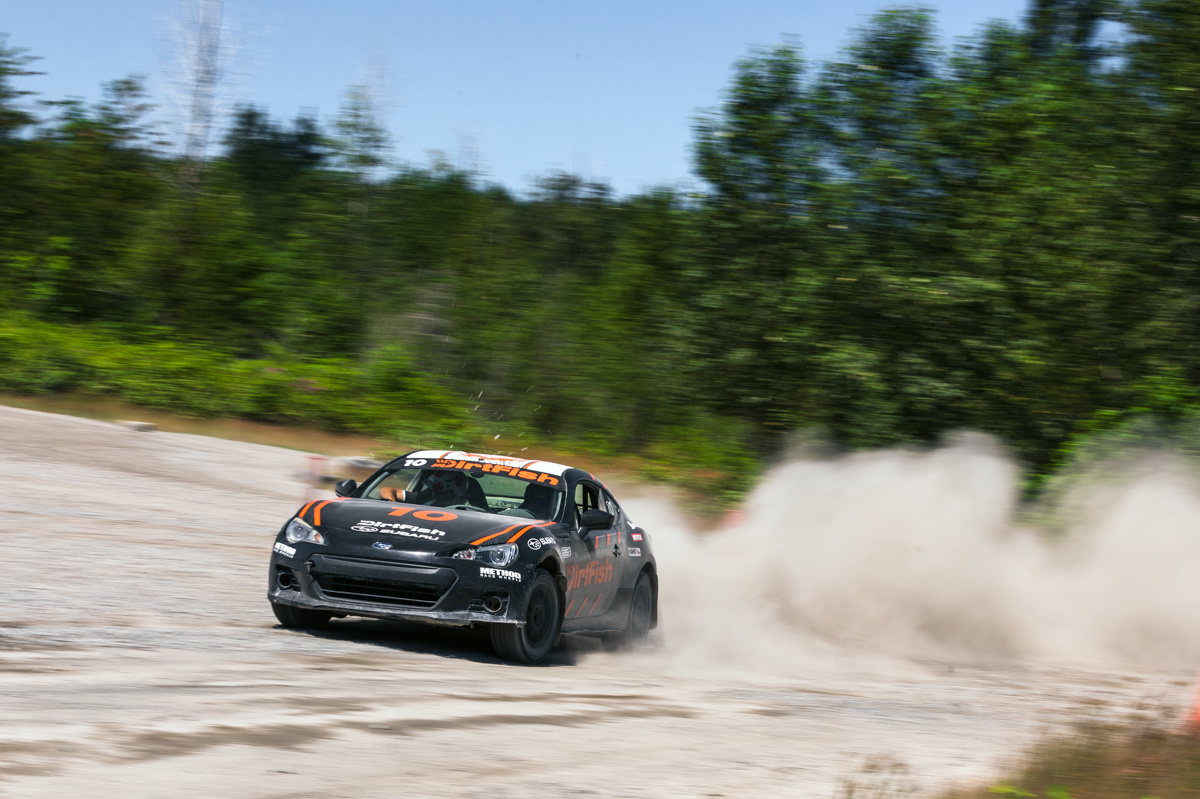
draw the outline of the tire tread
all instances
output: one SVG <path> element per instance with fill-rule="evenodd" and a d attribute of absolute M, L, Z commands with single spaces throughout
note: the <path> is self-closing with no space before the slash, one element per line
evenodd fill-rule
<path fill-rule="evenodd" d="M 327 625 L 333 614 L 329 613 L 272 602 L 271 606 L 275 616 L 282 626 L 291 629 L 322 629 Z"/>
<path fill-rule="evenodd" d="M 501 659 L 530 665 L 541 662 L 553 647 L 553 642 L 546 653 L 539 654 L 530 651 L 526 644 L 523 627 L 513 624 L 496 623 L 491 625 L 489 632 L 494 650 Z M 563 609 L 562 600 L 557 584 L 547 571 L 540 569 L 535 572 L 533 583 L 546 582 L 555 600 L 555 628 L 550 640 L 556 642 L 561 630 Z M 532 584 L 530 590 L 531 595 L 534 588 Z"/>

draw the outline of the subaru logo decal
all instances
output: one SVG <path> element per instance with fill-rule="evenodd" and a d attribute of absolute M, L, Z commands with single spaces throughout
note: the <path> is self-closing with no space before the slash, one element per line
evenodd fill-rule
<path fill-rule="evenodd" d="M 384 550 L 392 549 L 392 544 L 384 542 L 374 542 L 372 545 L 373 548 Z"/>

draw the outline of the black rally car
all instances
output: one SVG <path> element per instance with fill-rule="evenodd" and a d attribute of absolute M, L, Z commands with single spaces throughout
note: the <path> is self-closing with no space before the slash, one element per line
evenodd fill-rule
<path fill-rule="evenodd" d="M 452 451 L 416 451 L 391 461 L 360 485 L 350 479 L 336 485 L 337 499 L 312 502 L 300 509 L 278 532 L 271 557 L 268 598 L 279 621 L 287 628 L 317 628 L 336 617 L 349 615 L 412 620 L 451 626 L 487 625 L 498 656 L 519 662 L 536 663 L 545 657 L 562 634 L 599 634 L 608 644 L 641 643 L 657 624 L 658 575 L 648 535 L 632 523 L 603 483 L 584 470 L 547 462 Z"/>

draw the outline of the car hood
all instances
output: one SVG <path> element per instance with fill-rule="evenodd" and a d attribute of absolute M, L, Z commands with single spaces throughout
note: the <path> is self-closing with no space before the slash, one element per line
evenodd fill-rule
<path fill-rule="evenodd" d="M 321 528 L 373 536 L 406 549 L 436 549 L 446 544 L 500 544 L 535 530 L 539 532 L 553 526 L 549 522 L 512 516 L 505 516 L 480 511 L 446 510 L 428 506 L 360 499 L 344 499 L 320 504 L 309 510 L 305 518 Z"/>

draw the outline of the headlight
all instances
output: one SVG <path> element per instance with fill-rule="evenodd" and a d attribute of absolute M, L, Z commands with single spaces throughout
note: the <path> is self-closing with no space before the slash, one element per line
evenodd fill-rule
<path fill-rule="evenodd" d="M 502 567 L 508 566 L 516 559 L 519 550 L 517 544 L 508 543 L 499 545 L 482 547 L 475 549 L 463 550 L 453 553 L 452 558 L 474 560 L 485 566 Z"/>
<path fill-rule="evenodd" d="M 310 525 L 301 519 L 297 518 L 288 523 L 285 533 L 286 537 L 289 542 L 294 543 L 305 541 L 321 545 L 325 544 L 325 540 L 322 534 L 318 532 Z"/>

